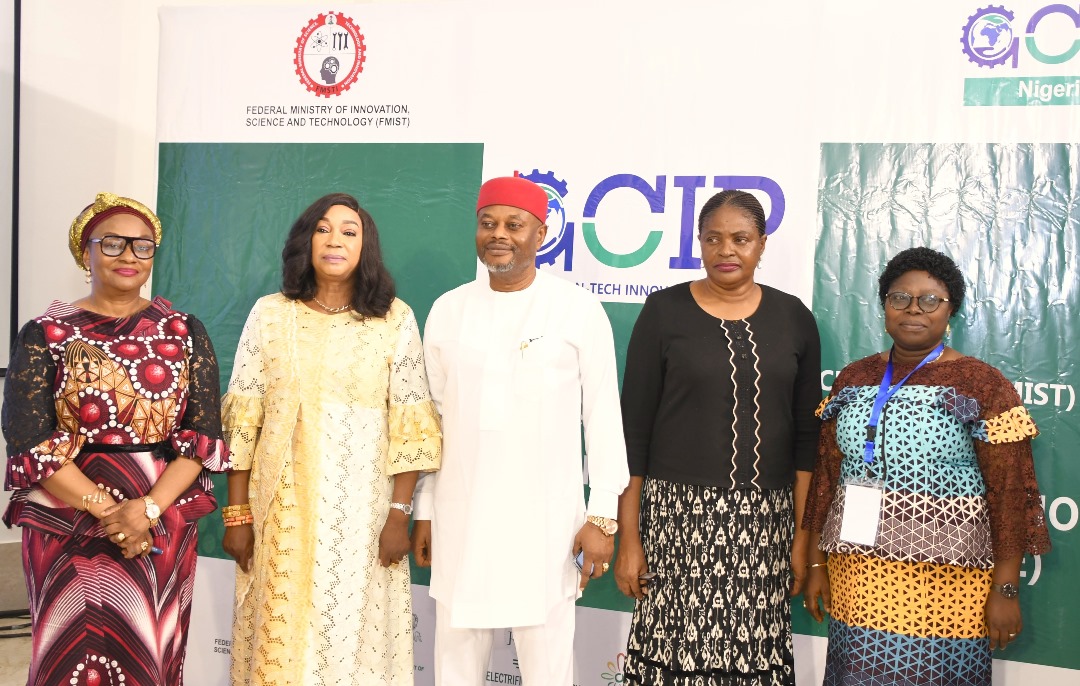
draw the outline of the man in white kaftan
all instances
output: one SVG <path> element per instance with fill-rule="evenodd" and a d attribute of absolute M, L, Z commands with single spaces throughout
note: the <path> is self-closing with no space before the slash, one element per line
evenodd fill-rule
<path fill-rule="evenodd" d="M 536 270 L 534 256 L 546 233 L 547 193 L 528 180 L 511 177 L 491 180 L 481 188 L 478 210 L 477 251 L 490 274 L 442 295 L 431 308 L 425 331 L 425 356 L 432 397 L 442 416 L 444 442 L 442 471 L 422 476 L 415 500 L 414 552 L 419 565 L 431 564 L 431 595 L 436 601 L 435 679 L 437 686 L 483 685 L 495 628 L 513 628 L 524 685 L 571 686 L 575 601 L 587 581 L 605 573 L 612 556 L 617 499 L 629 480 L 622 430 L 612 330 L 599 300 L 578 286 Z M 581 443 L 583 425 L 590 495 L 587 514 L 584 500 Z M 580 574 L 572 558 L 582 551 L 587 574 Z"/>

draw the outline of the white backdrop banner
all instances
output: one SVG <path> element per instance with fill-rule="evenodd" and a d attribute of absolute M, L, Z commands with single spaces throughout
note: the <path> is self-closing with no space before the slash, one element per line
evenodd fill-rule
<path fill-rule="evenodd" d="M 422 322 L 432 298 L 412 295 L 425 284 L 448 288 L 470 277 L 446 257 L 469 259 L 469 214 L 440 215 L 441 206 L 468 206 L 481 179 L 518 173 L 543 185 L 549 194 L 549 234 L 539 256 L 541 266 L 599 295 L 613 320 L 620 360 L 640 303 L 652 291 L 701 276 L 695 218 L 705 200 L 720 189 L 739 188 L 759 196 L 767 212 L 769 237 L 759 280 L 811 302 L 815 281 L 815 245 L 833 227 L 821 226 L 822 146 L 837 143 L 981 144 L 1080 141 L 1080 8 L 1042 2 L 1013 2 L 1007 7 L 915 0 L 900 7 L 844 0 L 785 3 L 705 2 L 535 3 L 469 1 L 433 4 L 384 3 L 289 7 L 186 7 L 161 12 L 159 119 L 161 206 L 173 208 L 180 242 L 210 224 L 222 231 L 249 207 L 253 218 L 279 196 L 290 199 L 273 229 L 277 238 L 309 200 L 336 189 L 390 200 L 392 209 L 422 207 L 415 224 L 379 224 L 381 233 L 405 246 L 392 256 L 412 268 L 394 275 Z M 209 325 L 226 377 L 242 319 L 219 296 L 230 289 L 242 312 L 261 293 L 246 284 L 274 283 L 278 263 L 250 264 L 243 245 L 218 245 L 198 268 L 208 273 L 195 284 L 155 272 L 155 288 L 175 300 L 200 294 L 208 304 L 192 311 Z M 186 676 L 192 684 L 227 684 L 232 567 L 219 548 L 220 524 L 205 524 Z M 579 608 L 575 684 L 597 686 L 621 683 L 630 605 L 608 581 L 591 586 Z M 394 159 L 404 146 L 479 146 L 479 164 L 464 162 L 443 180 L 415 189 Z M 1008 651 L 1020 661 L 998 664 L 994 683 L 1076 684 L 1080 667 L 1075 657 L 1049 657 L 1022 644 Z M 416 684 L 432 684 L 433 610 L 422 571 L 413 578 Z M 824 632 L 796 608 L 796 640 L 799 684 L 821 683 Z M 489 670 L 488 683 L 520 683 L 510 632 L 502 632 Z M 818 256 L 824 262 L 858 260 L 868 254 L 855 225 L 841 253 Z M 1055 553 L 1042 565 L 1049 575 L 1055 554 L 1080 556 L 1072 527 L 1054 530 Z M 342 156 L 362 165 L 379 159 L 370 187 L 352 187 L 354 171 Z M 1024 624 L 1071 628 L 1061 617 L 1027 616 Z M 185 196 L 184 187 L 214 189 L 215 197 Z M 1055 498 L 1080 499 L 1075 481 Z"/>

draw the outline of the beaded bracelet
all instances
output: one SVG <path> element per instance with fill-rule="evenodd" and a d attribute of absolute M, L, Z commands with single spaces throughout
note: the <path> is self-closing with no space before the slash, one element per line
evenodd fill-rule
<path fill-rule="evenodd" d="M 224 526 L 228 527 L 245 525 L 254 523 L 254 519 L 252 515 L 248 514 L 249 515 L 224 519 Z"/>

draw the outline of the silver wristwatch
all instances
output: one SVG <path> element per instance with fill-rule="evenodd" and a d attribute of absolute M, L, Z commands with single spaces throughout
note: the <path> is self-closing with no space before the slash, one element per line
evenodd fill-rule
<path fill-rule="evenodd" d="M 403 512 L 406 516 L 411 516 L 413 509 L 412 505 L 407 503 L 390 502 L 390 508 L 399 510 Z"/>
<path fill-rule="evenodd" d="M 992 588 L 1001 595 L 1007 599 L 1014 599 L 1018 597 L 1019 593 L 1019 589 L 1017 585 L 1012 583 L 1005 583 L 1003 584 L 992 584 Z"/>

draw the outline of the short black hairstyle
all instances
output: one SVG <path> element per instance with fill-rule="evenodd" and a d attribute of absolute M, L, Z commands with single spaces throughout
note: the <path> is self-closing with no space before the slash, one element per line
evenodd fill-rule
<path fill-rule="evenodd" d="M 361 219 L 362 248 L 359 263 L 353 274 L 353 290 L 350 303 L 355 313 L 362 316 L 385 317 L 396 295 L 395 284 L 383 261 L 377 229 L 373 218 L 352 196 L 344 193 L 333 193 L 321 197 L 304 210 L 291 227 L 282 252 L 282 294 L 293 300 L 309 300 L 315 297 L 316 291 L 315 273 L 312 264 L 312 238 L 318 223 L 332 206 L 341 205 L 355 211 Z"/>
<path fill-rule="evenodd" d="M 879 279 L 879 299 L 884 308 L 886 296 L 892 284 L 904 274 L 911 271 L 924 271 L 944 285 L 948 293 L 949 303 L 951 308 L 950 317 L 958 312 L 964 300 L 966 289 L 963 274 L 951 258 L 942 253 L 926 247 L 913 247 L 897 253 L 887 264 Z"/>
<path fill-rule="evenodd" d="M 762 206 L 755 196 L 748 192 L 737 190 L 724 190 L 712 196 L 704 205 L 699 213 L 698 224 L 698 231 L 699 237 L 710 215 L 722 207 L 730 205 L 746 214 L 762 236 L 766 234 L 766 220 L 764 211 Z"/>

